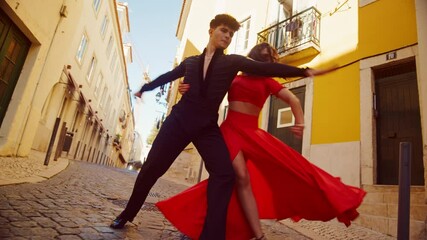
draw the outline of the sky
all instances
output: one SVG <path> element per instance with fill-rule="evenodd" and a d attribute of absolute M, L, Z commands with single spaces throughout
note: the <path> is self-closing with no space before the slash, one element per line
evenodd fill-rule
<path fill-rule="evenodd" d="M 129 87 L 133 93 L 139 90 L 143 83 L 143 73 L 148 70 L 150 78 L 154 79 L 158 76 L 172 69 L 179 42 L 175 35 L 183 0 L 122 0 L 128 3 L 130 27 L 130 32 L 123 41 L 132 43 L 133 63 L 127 66 L 128 72 Z M 153 125 L 160 111 L 166 111 L 158 104 L 156 104 L 154 95 L 157 91 L 143 93 L 142 101 L 139 99 L 134 100 L 135 130 L 141 134 L 144 140 L 151 131 Z"/>

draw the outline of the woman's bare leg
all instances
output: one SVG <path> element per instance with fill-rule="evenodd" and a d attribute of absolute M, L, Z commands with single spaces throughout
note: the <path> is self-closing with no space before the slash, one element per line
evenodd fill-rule
<path fill-rule="evenodd" d="M 235 171 L 236 177 L 236 189 L 237 195 L 243 210 L 246 218 L 256 238 L 263 236 L 262 230 L 257 207 L 255 199 L 252 190 L 250 182 L 250 177 L 247 169 L 246 164 L 243 153 L 240 150 L 236 157 L 233 161 L 233 167 Z"/>

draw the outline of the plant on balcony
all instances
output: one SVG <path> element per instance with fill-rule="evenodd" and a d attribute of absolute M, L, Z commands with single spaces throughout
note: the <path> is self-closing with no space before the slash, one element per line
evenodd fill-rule
<path fill-rule="evenodd" d="M 120 145 L 120 141 L 122 136 L 120 135 L 122 134 L 116 134 L 114 140 L 113 138 L 113 143 L 117 145 Z"/>

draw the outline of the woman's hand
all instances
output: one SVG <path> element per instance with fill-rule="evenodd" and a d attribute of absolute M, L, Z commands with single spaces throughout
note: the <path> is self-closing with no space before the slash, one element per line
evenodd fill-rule
<path fill-rule="evenodd" d="M 178 90 L 180 94 L 184 95 L 190 88 L 190 84 L 183 83 L 182 81 L 179 81 Z"/>
<path fill-rule="evenodd" d="M 291 127 L 291 130 L 295 137 L 300 138 L 302 138 L 303 134 L 303 133 L 305 126 L 304 124 L 295 124 L 295 125 Z"/>

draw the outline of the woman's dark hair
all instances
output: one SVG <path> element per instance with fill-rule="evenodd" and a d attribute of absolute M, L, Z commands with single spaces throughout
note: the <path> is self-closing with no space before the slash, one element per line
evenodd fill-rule
<path fill-rule="evenodd" d="M 248 57 L 256 61 L 267 62 L 277 62 L 278 58 L 278 54 L 275 48 L 274 48 L 268 43 L 264 42 L 256 45 L 251 49 L 248 55 Z M 265 49 L 267 49 L 269 54 L 267 55 L 266 55 L 261 52 Z"/>
<path fill-rule="evenodd" d="M 210 24 L 210 28 L 215 28 L 223 24 L 224 25 L 235 31 L 236 31 L 240 28 L 240 24 L 235 18 L 230 15 L 226 14 L 217 14 L 214 19 L 211 20 Z"/>

